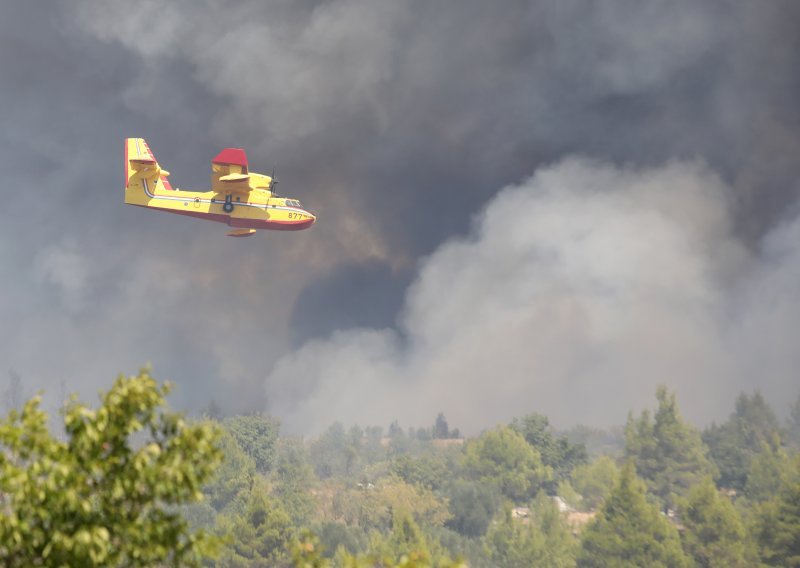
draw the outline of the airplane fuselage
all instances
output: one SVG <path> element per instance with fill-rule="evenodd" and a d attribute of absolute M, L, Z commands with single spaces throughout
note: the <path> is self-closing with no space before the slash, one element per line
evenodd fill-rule
<path fill-rule="evenodd" d="M 243 195 L 226 194 L 214 191 L 200 192 L 171 189 L 164 189 L 163 179 L 158 179 L 156 183 L 148 183 L 147 179 L 141 178 L 126 188 L 125 203 L 224 223 L 233 228 L 283 230 L 300 230 L 310 227 L 315 221 L 315 216 L 301 207 L 289 204 L 297 201 L 290 198 L 274 197 L 268 190 L 254 189 Z M 226 212 L 226 198 L 229 202 L 230 212 Z"/>

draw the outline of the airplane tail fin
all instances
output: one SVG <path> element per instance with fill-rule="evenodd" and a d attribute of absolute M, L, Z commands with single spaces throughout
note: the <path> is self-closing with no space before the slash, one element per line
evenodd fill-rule
<path fill-rule="evenodd" d="M 164 189 L 169 190 L 173 189 L 167 179 L 169 172 L 161 168 L 146 142 L 143 138 L 127 138 L 125 142 L 125 184 L 126 190 L 130 187 L 131 183 L 137 179 L 144 179 L 149 187 L 155 189 L 156 185 L 160 183 Z"/>

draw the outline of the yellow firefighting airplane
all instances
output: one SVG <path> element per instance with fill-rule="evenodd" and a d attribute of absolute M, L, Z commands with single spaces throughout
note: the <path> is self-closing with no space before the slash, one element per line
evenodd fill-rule
<path fill-rule="evenodd" d="M 125 146 L 125 158 L 126 178 L 125 203 L 163 211 L 226 223 L 234 229 L 227 235 L 238 237 L 251 236 L 257 229 L 298 230 L 309 228 L 317 218 L 302 207 L 298 200 L 278 196 L 274 190 L 277 180 L 270 176 L 248 171 L 248 162 L 244 150 L 236 148 L 225 148 L 212 160 L 211 191 L 201 192 L 181 190 L 172 187 L 168 180 L 169 172 L 161 168 L 144 139 L 138 138 L 127 138 Z"/>

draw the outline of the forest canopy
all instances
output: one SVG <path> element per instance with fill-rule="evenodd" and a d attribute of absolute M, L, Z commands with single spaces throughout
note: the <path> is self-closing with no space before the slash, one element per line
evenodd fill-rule
<path fill-rule="evenodd" d="M 741 394 L 728 420 L 700 430 L 682 418 L 675 394 L 660 386 L 653 408 L 630 413 L 625 427 L 606 431 L 585 426 L 557 432 L 543 415 L 532 413 L 466 438 L 439 413 L 428 426 L 402 428 L 395 420 L 388 427 L 333 424 L 316 439 L 299 439 L 281 435 L 279 420 L 264 414 L 187 417 L 166 408 L 168 390 L 144 370 L 134 377 L 119 376 L 94 409 L 72 398 L 61 410 L 63 426 L 53 432 L 39 395 L 26 402 L 18 401 L 0 425 L 0 500 L 0 563 L 5 566 L 141 566 L 166 565 L 251 567 L 260 566 L 559 566 L 799 566 L 800 558 L 800 461 L 796 403 L 783 423 L 758 392 Z"/>

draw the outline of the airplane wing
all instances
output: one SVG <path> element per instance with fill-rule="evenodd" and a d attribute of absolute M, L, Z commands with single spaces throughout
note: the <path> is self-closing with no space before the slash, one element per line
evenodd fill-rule
<path fill-rule="evenodd" d="M 142 176 L 157 183 L 160 182 L 164 189 L 169 190 L 173 189 L 167 178 L 169 176 L 169 172 L 161 168 L 146 142 L 143 138 L 127 138 L 125 145 L 125 161 L 126 175 L 125 179 L 127 188 L 130 183 L 132 178 L 136 176 Z"/>
<path fill-rule="evenodd" d="M 249 192 L 251 188 L 249 184 L 250 176 L 248 170 L 248 162 L 247 157 L 243 149 L 237 148 L 224 148 L 212 161 L 212 189 L 225 192 Z"/>

